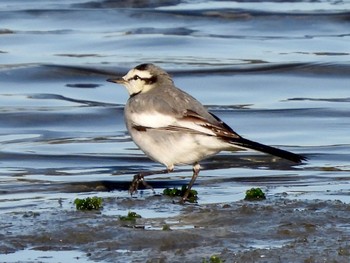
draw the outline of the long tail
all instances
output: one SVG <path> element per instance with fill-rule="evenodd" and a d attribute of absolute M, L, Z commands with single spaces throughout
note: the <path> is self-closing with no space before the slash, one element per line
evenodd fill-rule
<path fill-rule="evenodd" d="M 236 139 L 231 140 L 231 143 L 238 146 L 251 149 L 269 154 L 285 159 L 289 160 L 296 163 L 302 163 L 302 162 L 307 160 L 307 158 L 301 155 L 295 154 L 291 152 L 283 150 L 273 147 L 258 143 L 241 137 Z"/>

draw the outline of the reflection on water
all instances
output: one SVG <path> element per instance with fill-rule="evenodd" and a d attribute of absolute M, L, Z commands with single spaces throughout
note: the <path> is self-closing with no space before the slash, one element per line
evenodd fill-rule
<path fill-rule="evenodd" d="M 162 166 L 147 159 L 133 144 L 126 132 L 123 119 L 123 106 L 128 98 L 124 88 L 109 84 L 104 80 L 112 75 L 122 75 L 130 68 L 141 62 L 157 63 L 171 72 L 177 85 L 196 97 L 239 133 L 251 139 L 306 155 L 310 160 L 309 164 L 294 166 L 287 162 L 251 152 L 229 154 L 225 153 L 203 162 L 205 168 L 198 181 L 201 203 L 239 200 L 247 187 L 263 186 L 272 194 L 286 192 L 295 197 L 340 199 L 348 202 L 349 157 L 349 73 L 349 5 L 348 1 L 294 2 L 269 1 L 257 4 L 250 2 L 200 1 L 194 4 L 183 1 L 77 1 L 8 1 L 1 2 L 0 55 L 0 124 L 0 180 L 1 184 L 0 207 L 6 210 L 25 205 L 37 205 L 36 200 L 59 199 L 62 193 L 116 190 L 111 196 L 127 196 L 126 190 L 133 175 L 139 171 L 161 170 Z M 156 190 L 185 183 L 190 177 L 190 167 L 179 167 L 173 174 L 153 176 L 149 180 Z"/>

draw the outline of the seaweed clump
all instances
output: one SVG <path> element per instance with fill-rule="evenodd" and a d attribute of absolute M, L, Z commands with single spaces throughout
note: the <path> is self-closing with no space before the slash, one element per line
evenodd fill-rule
<path fill-rule="evenodd" d="M 246 194 L 244 200 L 249 201 L 256 201 L 265 200 L 266 198 L 265 193 L 259 188 L 252 188 L 248 190 L 247 189 Z"/>
<path fill-rule="evenodd" d="M 164 189 L 163 194 L 172 197 L 183 197 L 185 193 L 187 190 L 187 186 L 185 185 L 183 185 L 181 189 L 175 188 L 172 189 L 168 188 Z M 193 203 L 197 202 L 198 198 L 198 192 L 195 190 L 191 189 L 186 201 L 190 201 L 188 202 Z"/>
<path fill-rule="evenodd" d="M 216 255 L 212 255 L 211 257 L 210 255 L 209 261 L 205 259 L 204 258 L 203 263 L 222 263 L 225 261 L 223 260 L 218 256 Z"/>
<path fill-rule="evenodd" d="M 101 197 L 93 196 L 95 197 L 88 197 L 84 199 L 75 198 L 74 203 L 76 205 L 76 209 L 79 210 L 99 210 L 103 208 L 102 203 L 103 201 Z"/>
<path fill-rule="evenodd" d="M 141 215 L 140 215 L 135 212 L 129 211 L 127 215 L 128 216 L 121 216 L 118 218 L 122 221 L 134 221 L 132 222 L 136 221 L 137 218 L 141 218 Z"/>

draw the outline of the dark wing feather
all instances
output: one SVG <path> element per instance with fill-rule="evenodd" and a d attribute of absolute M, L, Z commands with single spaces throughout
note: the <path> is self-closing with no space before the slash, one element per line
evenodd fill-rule
<path fill-rule="evenodd" d="M 273 147 L 269 146 L 249 140 L 242 137 L 232 130 L 232 128 L 230 127 L 214 114 L 210 113 L 216 120 L 220 125 L 215 125 L 206 123 L 205 126 L 216 134 L 216 136 L 231 143 L 240 147 L 251 149 L 273 155 L 282 158 L 289 160 L 293 162 L 300 163 L 307 160 L 304 156 L 300 155 Z M 192 117 L 198 117 L 194 113 Z"/>

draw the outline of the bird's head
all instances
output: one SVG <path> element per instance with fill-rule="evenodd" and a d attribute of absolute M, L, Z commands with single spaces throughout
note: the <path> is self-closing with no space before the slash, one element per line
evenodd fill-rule
<path fill-rule="evenodd" d="M 160 87 L 170 81 L 172 83 L 171 76 L 170 78 L 169 74 L 159 67 L 152 64 L 140 64 L 134 68 L 129 71 L 125 76 L 118 78 L 107 79 L 107 81 L 124 85 L 128 91 L 129 95 L 132 96 L 141 93 L 145 93 L 156 87 Z"/>

